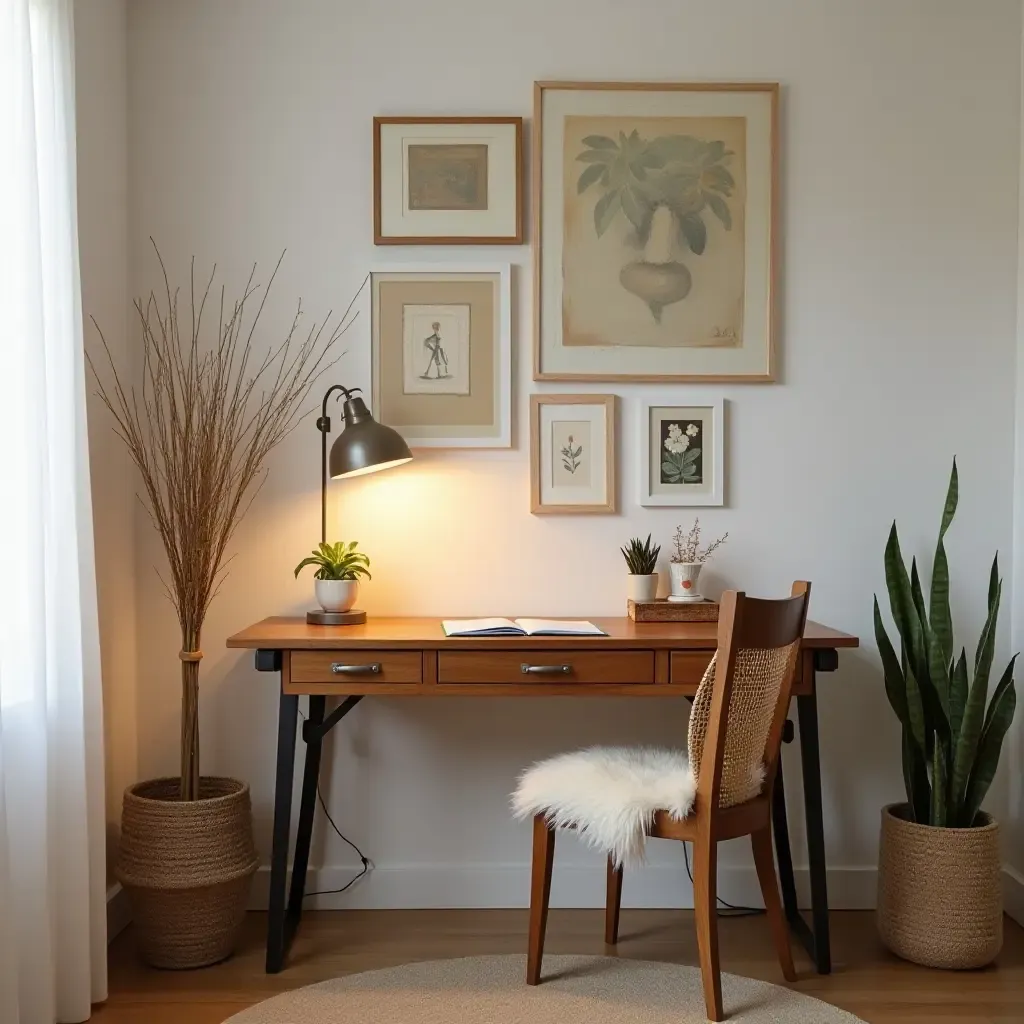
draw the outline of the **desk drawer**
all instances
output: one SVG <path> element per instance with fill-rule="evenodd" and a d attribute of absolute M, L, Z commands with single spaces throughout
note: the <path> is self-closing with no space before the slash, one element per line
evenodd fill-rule
<path fill-rule="evenodd" d="M 505 684 L 652 684 L 654 680 L 654 651 L 627 651 L 525 650 L 519 651 L 441 651 L 438 655 L 438 684 L 500 683 Z"/>
<path fill-rule="evenodd" d="M 715 653 L 712 649 L 704 651 L 672 651 L 670 662 L 670 681 L 672 685 L 680 685 L 689 686 L 695 689 L 701 681 L 707 668 Z"/>
<path fill-rule="evenodd" d="M 291 683 L 422 683 L 422 654 L 418 651 L 402 651 L 360 650 L 293 651 L 291 655 Z"/>
<path fill-rule="evenodd" d="M 670 684 L 677 686 L 684 686 L 696 691 L 713 656 L 714 651 L 676 651 L 671 653 L 670 664 Z M 803 687 L 803 659 L 799 658 L 797 664 L 793 687 L 793 693 L 811 692 Z"/>

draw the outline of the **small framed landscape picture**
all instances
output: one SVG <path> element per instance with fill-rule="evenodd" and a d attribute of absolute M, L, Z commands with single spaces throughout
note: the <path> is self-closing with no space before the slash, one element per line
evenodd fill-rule
<path fill-rule="evenodd" d="M 511 446 L 511 266 L 483 264 L 470 268 L 439 265 L 391 266 L 371 272 L 371 333 L 372 407 L 379 420 L 398 430 L 412 448 L 506 448 Z"/>
<path fill-rule="evenodd" d="M 374 117 L 374 239 L 376 245 L 457 244 L 521 244 L 523 240 L 523 121 L 521 117 Z"/>
<path fill-rule="evenodd" d="M 643 450 L 640 462 L 640 504 L 644 506 L 699 506 L 724 504 L 724 467 L 725 463 L 724 402 L 719 400 L 695 405 L 679 405 L 676 401 L 648 402 L 642 406 L 641 437 Z"/>
<path fill-rule="evenodd" d="M 531 398 L 531 512 L 537 514 L 615 513 L 616 509 L 615 435 L 615 395 L 559 395 L 533 394 Z"/>

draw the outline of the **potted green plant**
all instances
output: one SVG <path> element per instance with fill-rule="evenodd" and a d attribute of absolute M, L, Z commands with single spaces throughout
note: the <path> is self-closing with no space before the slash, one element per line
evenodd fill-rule
<path fill-rule="evenodd" d="M 318 566 L 314 575 L 315 597 L 325 612 L 346 612 L 354 606 L 358 596 L 360 577 L 372 578 L 369 569 L 369 558 L 357 550 L 358 542 L 322 543 L 297 565 L 294 571 L 295 579 L 306 566 Z"/>
<path fill-rule="evenodd" d="M 728 532 L 702 549 L 701 544 L 701 529 L 698 517 L 688 533 L 684 534 L 682 526 L 678 525 L 673 536 L 673 551 L 670 562 L 671 588 L 668 600 L 674 602 L 697 602 L 705 600 L 698 587 L 699 578 L 703 565 L 714 552 L 728 540 Z"/>
<path fill-rule="evenodd" d="M 650 533 L 645 542 L 636 537 L 631 539 L 626 547 L 620 548 L 628 568 L 627 587 L 628 598 L 636 602 L 653 601 L 657 595 L 659 576 L 656 570 L 657 562 L 660 552 L 660 545 L 653 545 Z"/>
<path fill-rule="evenodd" d="M 179 624 L 182 707 L 179 775 L 140 782 L 125 790 L 116 874 L 130 898 L 137 943 L 144 960 L 160 968 L 192 968 L 214 963 L 231 954 L 245 913 L 251 881 L 258 865 L 248 784 L 236 779 L 199 774 L 199 676 L 202 631 L 208 610 L 224 578 L 229 542 L 266 473 L 267 457 L 298 421 L 310 386 L 331 364 L 328 353 L 350 325 L 351 304 L 336 328 L 314 324 L 305 337 L 297 336 L 302 306 L 282 342 L 252 344 L 276 269 L 264 290 L 253 283 L 255 267 L 241 296 L 233 301 L 221 291 L 216 304 L 221 311 L 208 330 L 202 325 L 211 317 L 213 275 L 204 288 L 186 287 L 187 307 L 179 312 L 177 295 L 157 250 L 164 283 L 161 293 L 135 303 L 141 335 L 136 372 L 117 367 L 103 339 L 107 360 L 102 372 L 90 361 L 100 397 L 140 474 L 143 500 L 168 556 L 165 585 Z"/>
<path fill-rule="evenodd" d="M 989 695 L 1002 584 L 995 556 L 989 578 L 986 618 L 971 667 L 964 647 L 957 656 L 949 601 L 950 577 L 944 541 L 958 504 L 958 476 L 954 460 L 940 525 L 927 605 L 915 558 L 908 574 L 894 521 L 884 553 L 885 576 L 891 614 L 899 636 L 899 655 L 887 632 L 876 597 L 874 603 L 874 631 L 882 661 L 887 697 L 901 724 L 903 773 L 907 800 L 883 809 L 878 878 L 878 927 L 883 941 L 896 955 L 927 966 L 947 968 L 978 968 L 994 960 L 1002 945 L 1002 904 L 998 823 L 980 808 L 995 774 L 1003 741 L 1015 712 L 1014 654 Z"/>

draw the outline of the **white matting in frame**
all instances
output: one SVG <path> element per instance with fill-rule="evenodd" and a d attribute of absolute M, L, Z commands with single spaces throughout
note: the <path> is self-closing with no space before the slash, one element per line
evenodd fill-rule
<path fill-rule="evenodd" d="M 642 404 L 640 425 L 642 457 L 639 466 L 639 501 L 642 506 L 684 507 L 689 506 L 719 506 L 724 504 L 725 468 L 724 400 L 720 399 L 682 404 L 677 397 L 665 396 L 664 400 L 647 400 Z"/>
<path fill-rule="evenodd" d="M 411 448 L 511 448 L 511 266 L 507 264 L 415 264 L 380 265 L 371 271 L 369 294 L 370 311 L 372 412 L 379 421 L 399 431 Z"/>

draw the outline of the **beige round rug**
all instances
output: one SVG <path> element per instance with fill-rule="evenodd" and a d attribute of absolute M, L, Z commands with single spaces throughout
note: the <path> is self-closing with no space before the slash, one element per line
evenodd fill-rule
<path fill-rule="evenodd" d="M 706 1021 L 699 968 L 610 957 L 549 956 L 544 959 L 544 981 L 536 988 L 524 983 L 525 956 L 490 956 L 418 963 L 340 978 L 280 995 L 231 1017 L 225 1024 L 571 1024 L 578 1021 L 602 1024 L 702 1024 Z M 728 1020 L 748 1024 L 854 1024 L 861 1019 L 817 1000 L 765 982 L 723 974 L 724 1010 Z"/>

